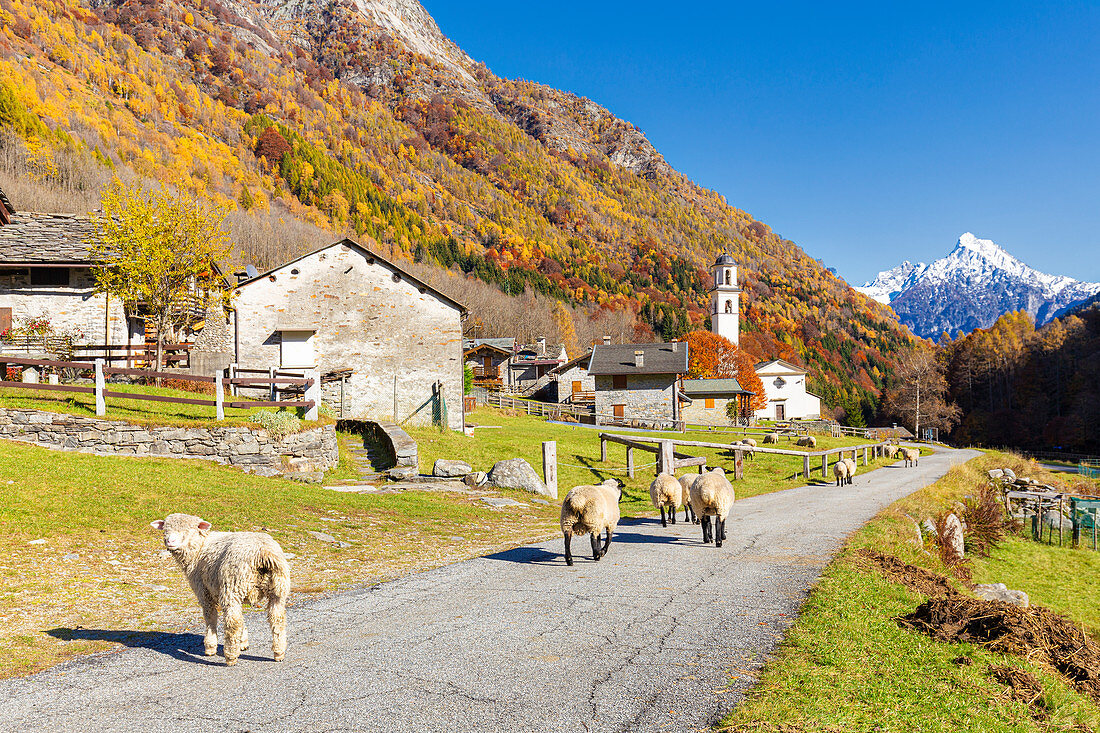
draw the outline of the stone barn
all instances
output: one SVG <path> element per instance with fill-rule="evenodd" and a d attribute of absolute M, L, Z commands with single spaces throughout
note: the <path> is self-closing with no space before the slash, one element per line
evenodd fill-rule
<path fill-rule="evenodd" d="M 678 387 L 681 378 L 688 370 L 688 343 L 664 343 L 609 345 L 595 345 L 588 368 L 588 374 L 594 377 L 596 424 L 612 424 L 667 428 L 682 420 L 679 408 L 681 394 Z"/>
<path fill-rule="evenodd" d="M 236 333 L 235 353 L 239 368 L 294 370 L 317 368 L 322 374 L 343 374 L 342 414 L 346 418 L 382 419 L 421 425 L 430 424 L 445 412 L 447 426 L 457 431 L 463 428 L 463 306 L 360 244 L 345 238 L 239 283 L 234 290 Z"/>

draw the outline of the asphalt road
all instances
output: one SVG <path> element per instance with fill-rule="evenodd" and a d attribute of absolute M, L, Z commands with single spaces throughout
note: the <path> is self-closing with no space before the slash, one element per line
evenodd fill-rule
<path fill-rule="evenodd" d="M 885 506 L 942 476 L 950 466 L 976 456 L 977 452 L 942 450 L 910 469 L 897 464 L 859 477 L 850 487 L 803 487 L 736 502 L 727 527 L 728 541 L 721 549 L 702 545 L 700 527 L 681 523 L 665 529 L 655 520 L 624 521 L 607 556 L 597 564 L 580 554 L 573 568 L 565 567 L 560 538 L 292 607 L 287 662 L 270 660 L 270 636 L 261 614 L 247 614 L 252 645 L 235 668 L 223 667 L 220 658 L 202 657 L 201 633 L 144 635 L 123 651 L 81 659 L 32 677 L 0 683 L 0 729 L 48 731 L 450 731 L 676 731 L 706 729 L 734 705 L 792 621 L 810 586 L 847 536 Z"/>

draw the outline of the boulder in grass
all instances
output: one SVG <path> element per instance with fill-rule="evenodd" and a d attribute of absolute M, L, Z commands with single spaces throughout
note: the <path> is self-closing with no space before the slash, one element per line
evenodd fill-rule
<path fill-rule="evenodd" d="M 974 587 L 974 593 L 979 598 L 990 601 L 1001 601 L 1024 608 L 1029 608 L 1029 597 L 1027 593 L 1021 590 L 1016 590 L 1008 589 L 1006 585 L 1002 583 L 996 583 L 992 584 L 979 584 Z"/>
<path fill-rule="evenodd" d="M 498 488 L 518 489 L 547 496 L 551 498 L 557 498 L 555 494 L 550 491 L 527 461 L 521 458 L 515 458 L 496 462 L 488 475 L 488 484 Z"/>
<path fill-rule="evenodd" d="M 1014 481 L 1017 477 L 1013 470 L 1006 468 L 1002 470 L 1003 474 L 1006 479 L 1010 481 Z"/>
<path fill-rule="evenodd" d="M 488 478 L 486 473 L 481 471 L 475 471 L 465 475 L 463 480 L 464 484 L 473 488 L 484 486 L 487 482 Z"/>
<path fill-rule="evenodd" d="M 1001 469 L 993 469 L 988 471 L 989 479 L 998 479 L 1004 477 L 1004 471 Z"/>
<path fill-rule="evenodd" d="M 438 459 L 434 462 L 432 475 L 436 477 L 447 478 L 460 478 L 470 474 L 473 470 L 471 466 L 463 461 L 455 460 Z"/>
<path fill-rule="evenodd" d="M 959 518 L 956 514 L 952 513 L 947 516 L 945 521 L 944 532 L 944 538 L 948 543 L 949 548 L 954 556 L 961 559 L 965 556 L 964 533 L 963 526 Z"/>

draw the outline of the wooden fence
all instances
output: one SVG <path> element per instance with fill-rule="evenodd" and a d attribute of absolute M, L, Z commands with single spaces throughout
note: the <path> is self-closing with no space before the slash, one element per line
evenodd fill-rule
<path fill-rule="evenodd" d="M 696 466 L 703 472 L 706 464 L 706 457 L 692 457 L 675 451 L 675 447 L 698 447 L 731 451 L 734 455 L 734 477 L 737 481 L 743 478 L 743 460 L 747 452 L 803 457 L 803 475 L 808 481 L 811 477 L 811 461 L 820 457 L 822 477 L 829 479 L 829 458 L 834 455 L 841 459 L 850 452 L 854 461 L 859 461 L 862 453 L 862 465 L 868 465 L 869 461 L 884 454 L 885 443 L 878 443 L 836 448 L 815 452 L 809 452 L 765 447 L 749 448 L 724 443 L 628 436 L 600 432 L 599 436 L 601 443 L 601 460 L 607 462 L 607 446 L 609 442 L 627 445 L 627 475 L 634 477 L 633 449 L 657 453 L 656 473 L 674 474 L 677 469 Z"/>
<path fill-rule="evenodd" d="M 156 355 L 156 346 L 152 343 L 143 342 L 138 344 L 104 345 L 94 344 L 72 345 L 71 355 L 74 359 L 87 360 L 102 359 L 106 365 L 123 364 L 128 368 L 138 368 L 144 365 L 155 365 Z M 190 351 L 193 345 L 187 341 L 181 343 L 166 343 L 162 345 L 162 356 L 164 365 L 169 367 L 190 368 Z"/>
<path fill-rule="evenodd" d="M 106 397 L 144 401 L 215 407 L 216 420 L 223 420 L 225 407 L 249 409 L 259 407 L 305 407 L 307 420 L 317 420 L 320 398 L 320 383 L 316 376 L 305 378 L 296 377 L 254 378 L 204 376 L 149 370 L 105 366 L 103 358 L 88 362 L 32 359 L 0 356 L 0 370 L 6 371 L 6 364 L 24 366 L 24 381 L 0 380 L 0 387 L 20 389 L 91 394 L 95 396 L 95 412 L 98 417 L 106 414 Z M 152 380 L 165 379 L 213 384 L 215 388 L 215 399 L 192 398 L 110 390 L 106 379 L 110 376 L 129 376 Z M 278 400 L 272 392 L 270 400 L 234 400 L 225 398 L 225 388 L 260 387 L 274 389 L 277 384 L 305 391 L 304 400 Z M 74 370 L 79 373 L 93 372 L 94 386 L 60 383 L 60 370 Z M 39 382 L 39 369 L 50 371 L 47 384 Z"/>
<path fill-rule="evenodd" d="M 483 398 L 478 394 L 479 401 L 484 405 L 517 411 L 551 420 L 563 420 L 581 423 L 621 427 L 644 430 L 684 432 L 685 422 L 666 419 L 635 418 L 596 413 L 593 408 L 578 407 L 565 403 L 548 403 L 516 397 L 508 394 L 488 391 Z"/>

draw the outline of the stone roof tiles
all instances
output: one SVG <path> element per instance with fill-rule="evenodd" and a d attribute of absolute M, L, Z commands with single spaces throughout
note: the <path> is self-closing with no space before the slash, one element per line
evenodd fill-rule
<path fill-rule="evenodd" d="M 589 368 L 589 374 L 596 375 L 649 374 L 685 374 L 688 370 L 688 343 L 664 343 L 607 345 L 598 344 L 594 348 Z M 635 355 L 638 351 L 642 352 L 642 365 L 637 367 Z"/>
<path fill-rule="evenodd" d="M 25 264 L 30 265 L 90 265 L 90 256 L 87 238 L 95 231 L 90 216 L 82 215 L 18 212 L 11 215 L 11 223 L 0 227 L 0 264 L 7 265 Z"/>

